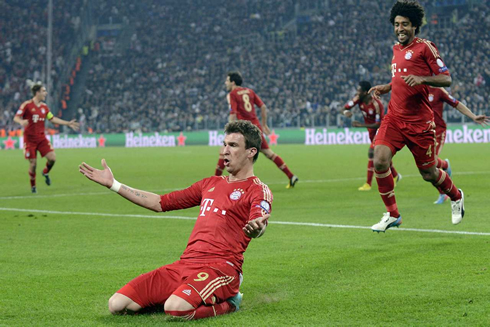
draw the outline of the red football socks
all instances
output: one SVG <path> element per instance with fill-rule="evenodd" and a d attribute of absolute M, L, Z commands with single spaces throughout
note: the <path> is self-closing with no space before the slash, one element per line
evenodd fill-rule
<path fill-rule="evenodd" d="M 276 155 L 272 158 L 273 161 L 279 169 L 281 169 L 288 177 L 290 180 L 293 176 L 293 175 L 287 166 L 282 159 L 282 158 Z"/>
<path fill-rule="evenodd" d="M 166 313 L 175 317 L 180 317 L 186 320 L 193 320 L 205 318 L 212 317 L 229 313 L 233 312 L 236 309 L 232 305 L 225 301 L 221 303 L 208 306 L 204 305 L 199 306 L 196 310 L 182 311 L 166 311 Z"/>
<path fill-rule="evenodd" d="M 221 176 L 223 172 L 224 167 L 225 167 L 224 163 L 224 159 L 221 155 L 220 158 L 219 158 L 215 172 L 215 176 Z"/>
<path fill-rule="evenodd" d="M 54 165 L 55 162 L 51 162 L 50 164 L 49 160 L 46 164 L 46 166 L 43 170 L 43 174 L 48 174 L 50 170 L 51 170 Z"/>
<path fill-rule="evenodd" d="M 36 174 L 35 172 L 33 173 L 29 171 L 30 181 L 31 187 L 37 186 L 36 185 Z"/>
<path fill-rule="evenodd" d="M 452 201 L 456 201 L 460 199 L 461 199 L 461 194 L 452 181 L 448 174 L 444 171 L 440 169 L 438 169 L 439 173 L 437 181 L 433 183 L 434 186 L 441 192 L 443 192 L 440 194 L 445 194 L 449 196 L 451 200 Z"/>
<path fill-rule="evenodd" d="M 379 172 L 380 171 L 375 171 L 375 174 L 378 186 L 379 192 L 386 207 L 386 209 L 390 214 L 391 217 L 398 218 L 400 215 L 397 207 L 394 190 L 394 182 L 391 170 L 389 168 L 388 170 Z"/>
<path fill-rule="evenodd" d="M 395 178 L 399 175 L 398 174 L 395 168 L 394 167 L 392 162 L 391 161 L 390 168 L 390 169 L 392 173 L 392 177 Z"/>
<path fill-rule="evenodd" d="M 436 167 L 440 169 L 447 170 L 448 168 L 448 162 L 439 158 L 437 158 L 437 162 Z"/>
<path fill-rule="evenodd" d="M 368 161 L 367 174 L 367 179 L 366 183 L 370 186 L 372 185 L 372 181 L 374 173 L 374 168 L 373 159 L 369 159 Z"/>

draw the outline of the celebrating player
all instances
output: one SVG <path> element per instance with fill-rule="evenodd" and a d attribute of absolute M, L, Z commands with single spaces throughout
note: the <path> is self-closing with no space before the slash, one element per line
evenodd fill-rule
<path fill-rule="evenodd" d="M 442 160 L 438 157 L 441 151 L 445 141 L 447 127 L 443 117 L 443 108 L 444 102 L 455 108 L 463 114 L 478 124 L 485 125 L 489 122 L 489 117 L 482 115 L 476 115 L 468 108 L 449 94 L 444 88 L 431 88 L 428 97 L 429 102 L 434 113 L 434 121 L 436 125 L 436 147 L 437 163 L 436 165 L 438 169 L 442 169 L 447 172 L 450 177 L 451 175 L 451 167 L 448 159 Z M 445 193 L 439 190 L 439 197 L 433 204 L 443 204 L 448 197 Z"/>
<path fill-rule="evenodd" d="M 36 83 L 30 88 L 34 97 L 30 100 L 25 102 L 21 105 L 13 120 L 24 127 L 24 151 L 25 157 L 29 162 L 29 172 L 31 188 L 31 193 L 37 193 L 36 184 L 37 151 L 39 151 L 42 157 L 46 157 L 47 161 L 46 165 L 42 173 L 48 186 L 52 184 L 49 173 L 56 161 L 56 155 L 50 142 L 46 139 L 45 128 L 45 120 L 47 119 L 55 124 L 66 125 L 77 131 L 79 130 L 79 124 L 76 120 L 66 121 L 53 116 L 48 107 L 44 102 L 47 95 L 47 90 L 42 84 Z"/>
<path fill-rule="evenodd" d="M 364 117 L 364 123 L 356 121 L 352 121 L 352 127 L 364 127 L 368 129 L 369 135 L 371 142 L 368 152 L 368 157 L 367 180 L 365 184 L 358 188 L 359 191 L 371 191 L 372 180 L 374 172 L 373 155 L 374 157 L 374 140 L 377 130 L 384 115 L 384 107 L 380 100 L 372 97 L 368 92 L 371 88 L 371 84 L 366 81 L 359 82 L 359 87 L 356 94 L 352 100 L 345 104 L 343 114 L 348 118 L 352 117 L 351 109 L 356 105 L 358 105 Z M 391 164 L 390 168 L 393 176 L 395 185 L 402 177 L 400 173 L 399 175 L 392 164 Z"/>
<path fill-rule="evenodd" d="M 420 4 L 414 1 L 399 1 L 391 8 L 390 19 L 399 42 L 393 46 L 392 71 L 392 80 L 390 84 L 374 86 L 371 90 L 376 97 L 392 91 L 388 112 L 381 124 L 375 139 L 374 161 L 375 171 L 379 191 L 387 210 L 380 222 L 372 226 L 372 231 L 383 232 L 390 227 L 399 226 L 402 222 L 402 218 L 399 212 L 395 198 L 393 178 L 389 167 L 393 156 L 406 145 L 412 153 L 423 179 L 429 182 L 449 196 L 452 202 L 452 224 L 460 223 L 464 215 L 464 195 L 461 189 L 456 188 L 448 174 L 443 170 L 436 168 L 437 158 L 436 153 L 434 116 L 428 100 L 429 86 L 443 87 L 451 84 L 452 80 L 448 70 L 439 54 L 435 45 L 430 41 L 416 37 L 420 30 L 424 15 L 424 9 Z"/>
<path fill-rule="evenodd" d="M 103 170 L 98 170 L 84 163 L 79 168 L 81 173 L 91 180 L 109 188 L 130 201 L 145 208 L 158 212 L 182 209 L 200 205 L 200 212 L 186 248 L 180 260 L 142 275 L 132 280 L 113 295 L 109 301 L 109 310 L 114 314 L 132 313 L 151 306 L 164 305 L 165 313 L 186 319 L 198 319 L 225 314 L 238 310 L 242 297 L 239 288 L 242 278 L 243 255 L 251 239 L 259 237 L 264 233 L 271 209 L 272 195 L 268 187 L 253 175 L 253 165 L 259 154 L 261 142 L 261 131 L 248 121 L 237 121 L 226 124 L 223 155 L 225 167 L 230 176 L 213 176 L 202 180 L 183 190 L 169 193 L 161 196 L 156 194 L 131 188 L 116 181 L 109 167 L 102 159 Z"/>
<path fill-rule="evenodd" d="M 263 132 L 268 135 L 271 133 L 267 124 L 267 107 L 256 93 L 252 89 L 246 88 L 241 86 L 243 81 L 241 74 L 238 72 L 229 72 L 225 82 L 226 89 L 229 93 L 227 98 L 230 104 L 230 108 L 229 122 L 239 119 L 249 121 L 256 126 Z M 261 151 L 266 157 L 274 162 L 278 168 L 286 174 L 289 180 L 287 188 L 293 188 L 299 179 L 291 172 L 280 156 L 274 153 L 270 148 L 264 136 L 262 134 L 262 146 Z M 222 153 L 223 148 L 220 148 L 220 155 L 215 173 L 216 176 L 221 176 L 224 167 L 224 159 Z M 255 105 L 259 107 L 261 111 L 262 126 L 260 123 L 255 112 Z"/>

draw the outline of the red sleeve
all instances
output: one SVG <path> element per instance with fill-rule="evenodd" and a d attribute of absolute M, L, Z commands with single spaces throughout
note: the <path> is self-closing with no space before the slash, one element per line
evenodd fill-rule
<path fill-rule="evenodd" d="M 175 191 L 161 196 L 160 204 L 163 212 L 188 208 L 200 205 L 201 201 L 201 194 L 202 187 L 204 180 L 195 183 L 189 187 L 183 190 Z"/>
<path fill-rule="evenodd" d="M 261 108 L 264 104 L 260 97 L 253 91 L 252 91 L 254 95 L 254 103 L 257 107 Z"/>
<path fill-rule="evenodd" d="M 444 74 L 449 76 L 450 74 L 448 69 L 440 56 L 435 44 L 427 40 L 424 41 L 425 45 L 424 50 L 424 55 L 425 59 L 431 70 L 434 75 Z"/>
<path fill-rule="evenodd" d="M 354 107 L 355 105 L 359 103 L 359 101 L 355 101 L 351 100 L 347 102 L 344 106 L 345 109 L 350 109 Z"/>
<path fill-rule="evenodd" d="M 17 111 L 15 116 L 19 116 L 19 117 L 23 118 L 25 111 L 25 107 L 26 109 L 27 102 L 25 102 L 19 107 L 18 111 Z"/>
<path fill-rule="evenodd" d="M 441 100 L 445 102 L 454 108 L 459 104 L 459 101 L 450 95 L 450 94 L 443 91 L 441 91 Z"/>
<path fill-rule="evenodd" d="M 237 113 L 238 105 L 236 98 L 236 93 L 230 93 L 230 114 L 235 114 Z"/>
<path fill-rule="evenodd" d="M 269 189 L 267 185 L 261 183 L 256 187 L 252 197 L 250 213 L 248 221 L 258 218 L 271 213 L 272 209 L 271 205 L 273 200 L 272 194 Z"/>

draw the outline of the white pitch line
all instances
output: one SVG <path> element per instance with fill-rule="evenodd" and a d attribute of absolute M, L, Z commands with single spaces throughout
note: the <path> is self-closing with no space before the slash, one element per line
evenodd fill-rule
<path fill-rule="evenodd" d="M 116 217 L 130 217 L 139 218 L 162 219 L 196 220 L 196 218 L 183 216 L 153 215 L 123 214 L 98 213 L 88 212 L 70 212 L 56 211 L 32 209 L 10 208 L 4 208 L 0 207 L 0 211 L 26 212 L 33 213 L 56 214 L 72 215 L 93 216 Z M 364 226 L 330 224 L 315 223 L 294 222 L 270 221 L 271 224 L 316 227 L 338 228 L 357 229 L 371 229 L 370 227 Z M 402 228 L 394 228 L 389 231 L 407 231 L 431 233 L 455 234 L 468 235 L 490 236 L 490 233 L 482 232 L 453 231 L 430 229 Z"/>
<path fill-rule="evenodd" d="M 63 194 L 41 195 L 15 196 L 0 197 L 0 200 L 14 200 L 19 199 L 42 198 L 67 197 L 72 196 L 80 196 L 103 195 L 108 195 L 113 193 L 111 192 L 89 192 L 87 193 L 71 193 Z M 356 177 L 352 178 L 335 179 L 315 180 L 300 180 L 299 183 L 323 183 L 346 182 L 351 181 L 364 180 L 366 177 Z M 471 175 L 486 174 L 490 174 L 490 171 L 481 171 L 477 172 L 456 172 L 452 175 Z M 170 188 L 154 190 L 146 190 L 152 192 L 162 192 L 178 190 L 182 189 L 189 186 L 185 186 L 181 188 Z M 276 181 L 274 182 L 270 182 L 265 184 L 272 185 L 281 185 L 285 183 L 284 181 Z M 419 174 L 412 175 L 403 175 L 403 178 L 420 177 Z"/>

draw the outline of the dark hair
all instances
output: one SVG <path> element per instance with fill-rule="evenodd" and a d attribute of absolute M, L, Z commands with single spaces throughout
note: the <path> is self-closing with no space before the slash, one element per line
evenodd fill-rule
<path fill-rule="evenodd" d="M 367 81 L 363 81 L 359 82 L 359 85 L 362 91 L 367 92 L 371 89 L 371 83 Z"/>
<path fill-rule="evenodd" d="M 238 86 L 241 86 L 243 82 L 243 79 L 241 73 L 237 71 L 232 71 L 227 74 L 228 78 L 229 76 L 230 82 L 236 82 L 234 83 Z"/>
<path fill-rule="evenodd" d="M 35 95 L 36 97 L 37 92 L 40 91 L 43 86 L 41 83 L 37 83 L 35 84 L 31 87 L 31 91 L 34 97 Z"/>
<path fill-rule="evenodd" d="M 408 18 L 413 26 L 416 26 L 415 35 L 416 35 L 420 32 L 420 28 L 423 23 L 424 13 L 424 9 L 417 1 L 403 0 L 398 0 L 394 5 L 391 10 L 390 15 L 390 21 L 393 26 L 394 22 L 396 16 L 400 16 Z"/>
<path fill-rule="evenodd" d="M 245 145 L 246 149 L 253 148 L 257 148 L 257 153 L 254 155 L 253 162 L 257 160 L 259 153 L 261 149 L 261 143 L 262 141 L 261 136 L 261 132 L 258 127 L 254 125 L 249 121 L 241 120 L 230 122 L 226 124 L 224 132 L 227 135 L 234 133 L 239 133 L 243 135 L 245 139 Z"/>

